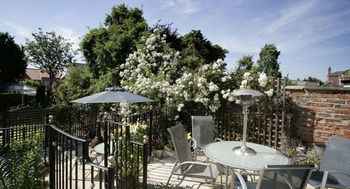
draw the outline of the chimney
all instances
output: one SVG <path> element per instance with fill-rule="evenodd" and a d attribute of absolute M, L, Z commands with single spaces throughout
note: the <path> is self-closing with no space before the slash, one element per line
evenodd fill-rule
<path fill-rule="evenodd" d="M 331 74 L 331 67 L 329 65 L 328 71 L 328 75 Z"/>

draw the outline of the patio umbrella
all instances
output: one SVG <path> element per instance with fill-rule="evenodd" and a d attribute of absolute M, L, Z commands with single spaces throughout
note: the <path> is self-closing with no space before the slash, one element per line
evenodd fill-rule
<path fill-rule="evenodd" d="M 3 83 L 5 84 L 0 84 L 0 93 L 6 93 L 19 94 L 31 96 L 35 96 L 36 94 L 36 89 L 33 88 L 23 84 L 17 83 Z"/>
<path fill-rule="evenodd" d="M 115 87 L 110 87 L 112 88 L 106 88 L 105 91 L 88 96 L 77 99 L 72 101 L 74 103 L 88 104 L 105 103 L 134 103 L 146 102 L 150 102 L 154 101 L 150 99 L 139 95 L 134 94 L 129 92 L 124 89 Z"/>

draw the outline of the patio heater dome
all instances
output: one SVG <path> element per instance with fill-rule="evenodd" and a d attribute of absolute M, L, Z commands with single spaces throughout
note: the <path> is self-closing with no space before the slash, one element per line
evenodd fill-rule
<path fill-rule="evenodd" d="M 238 103 L 242 105 L 243 121 L 243 130 L 242 145 L 238 147 L 233 148 L 233 150 L 236 154 L 246 156 L 256 155 L 256 151 L 251 148 L 248 147 L 246 143 L 247 133 L 248 113 L 248 107 L 255 103 L 256 98 L 257 98 L 263 95 L 264 94 L 256 90 L 248 89 L 239 89 L 233 91 L 233 94 L 236 98 Z"/>

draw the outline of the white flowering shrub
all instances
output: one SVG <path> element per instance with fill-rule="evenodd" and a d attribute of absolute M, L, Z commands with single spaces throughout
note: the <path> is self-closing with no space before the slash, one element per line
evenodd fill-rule
<path fill-rule="evenodd" d="M 147 38 L 143 38 L 143 44 L 139 46 L 137 50 L 128 57 L 125 64 L 121 65 L 123 71 L 119 73 L 122 79 L 121 83 L 122 87 L 139 94 L 147 96 L 162 103 L 166 103 L 170 107 L 174 107 L 180 112 L 185 106 L 186 102 L 194 102 L 199 103 L 214 112 L 220 107 L 220 84 L 229 78 L 224 72 L 225 67 L 223 60 L 218 60 L 211 64 L 202 65 L 194 70 L 181 66 L 180 61 L 180 53 L 170 48 L 165 40 L 165 36 L 161 36 L 158 32 L 150 34 Z"/>
<path fill-rule="evenodd" d="M 190 110 L 195 105 L 199 104 L 214 113 L 220 108 L 223 100 L 234 102 L 235 98 L 233 95 L 233 91 L 238 88 L 250 88 L 265 92 L 268 96 L 272 96 L 274 93 L 271 82 L 272 78 L 268 78 L 265 73 L 256 71 L 258 69 L 247 70 L 239 77 L 233 77 L 235 73 L 227 73 L 225 70 L 225 65 L 224 61 L 220 59 L 210 64 L 199 64 L 196 68 L 184 66 L 181 61 L 183 60 L 179 52 L 171 48 L 166 41 L 166 36 L 161 35 L 159 31 L 156 31 L 143 38 L 136 51 L 129 55 L 125 63 L 120 66 L 123 71 L 120 72 L 121 82 L 122 87 L 135 93 L 149 97 L 163 104 L 178 113 L 169 119 L 176 119 L 183 113 L 191 114 Z M 232 85 L 232 83 L 239 83 L 239 85 Z"/>

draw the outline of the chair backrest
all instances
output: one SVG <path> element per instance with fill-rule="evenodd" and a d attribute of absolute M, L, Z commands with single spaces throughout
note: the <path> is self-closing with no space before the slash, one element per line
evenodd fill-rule
<path fill-rule="evenodd" d="M 274 166 L 269 166 L 262 171 L 256 188 L 259 189 L 304 189 L 309 178 L 311 174 L 311 172 L 313 168 L 312 166 L 306 166 L 284 165 L 275 165 L 277 166 L 272 165 Z"/>
<path fill-rule="evenodd" d="M 192 161 L 192 155 L 190 145 L 187 140 L 186 137 L 186 133 L 182 124 L 178 124 L 175 126 L 167 129 L 170 134 L 173 145 L 175 149 L 176 157 L 177 155 L 177 160 L 180 162 L 188 161 Z"/>
<path fill-rule="evenodd" d="M 197 148 L 202 148 L 206 145 L 213 142 L 215 137 L 215 123 L 212 116 L 193 116 L 191 117 L 192 121 L 192 138 L 195 142 L 196 146 L 193 147 Z"/>
<path fill-rule="evenodd" d="M 338 136 L 333 136 L 331 137 L 330 137 L 326 145 L 326 147 L 320 162 L 320 169 L 323 170 L 328 170 L 337 171 L 349 174 L 350 176 L 350 139 Z M 340 174 L 332 174 L 332 176 L 335 176 L 338 181 L 342 183 L 346 181 L 347 182 L 349 178 L 348 176 Z"/>

